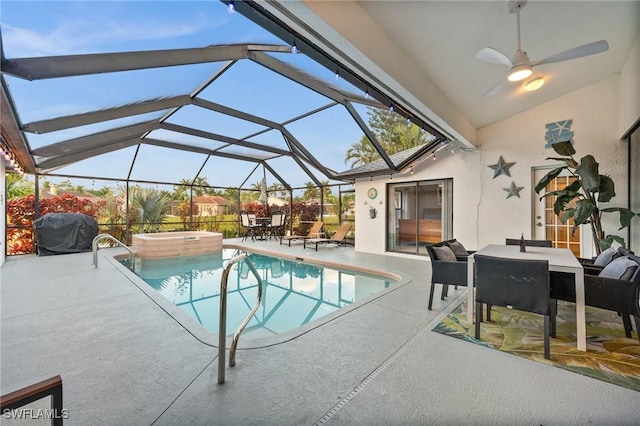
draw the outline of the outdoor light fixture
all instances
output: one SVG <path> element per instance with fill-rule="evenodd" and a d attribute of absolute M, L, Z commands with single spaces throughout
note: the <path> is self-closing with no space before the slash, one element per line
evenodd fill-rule
<path fill-rule="evenodd" d="M 24 175 L 25 173 L 15 155 L 10 151 L 8 146 L 5 143 L 4 139 L 2 139 L 2 143 L 0 145 L 0 158 L 4 157 L 5 160 L 11 165 L 15 172 L 19 173 L 20 175 Z"/>
<path fill-rule="evenodd" d="M 367 87 L 365 94 L 365 99 L 369 99 L 370 97 L 369 91 Z"/>
<path fill-rule="evenodd" d="M 533 79 L 529 81 L 524 84 L 524 89 L 527 91 L 533 91 L 537 90 L 544 85 L 545 79 L 541 76 L 538 77 Z"/>
<path fill-rule="evenodd" d="M 411 118 L 407 118 L 407 126 L 408 126 L 410 127 L 412 123 L 411 122 Z"/>
<path fill-rule="evenodd" d="M 292 54 L 296 54 L 298 51 L 297 46 L 295 40 L 294 41 L 291 47 L 291 52 Z"/>
<path fill-rule="evenodd" d="M 528 77 L 532 74 L 532 69 L 530 65 L 526 64 L 523 64 L 515 66 L 511 69 L 511 72 L 508 77 L 508 81 L 520 81 Z"/>
<path fill-rule="evenodd" d="M 234 1 L 230 1 L 228 5 L 228 13 L 230 13 L 230 14 L 235 12 L 235 6 Z"/>
<path fill-rule="evenodd" d="M 335 78 L 337 81 L 340 77 L 339 68 L 340 67 L 336 66 Z"/>
<path fill-rule="evenodd" d="M 393 112 L 394 110 L 394 108 L 393 103 L 391 103 L 389 108 L 389 112 Z"/>

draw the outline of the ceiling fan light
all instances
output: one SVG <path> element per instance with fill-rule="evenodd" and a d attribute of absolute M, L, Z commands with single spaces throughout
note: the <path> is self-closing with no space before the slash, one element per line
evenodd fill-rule
<path fill-rule="evenodd" d="M 523 65 L 518 65 L 512 68 L 508 78 L 509 81 L 520 81 L 528 77 L 532 74 L 532 70 L 531 66 L 526 64 L 521 64 Z"/>
<path fill-rule="evenodd" d="M 545 81 L 543 77 L 539 77 L 535 78 L 525 83 L 524 88 L 527 91 L 533 91 L 537 90 L 541 87 L 543 86 Z"/>

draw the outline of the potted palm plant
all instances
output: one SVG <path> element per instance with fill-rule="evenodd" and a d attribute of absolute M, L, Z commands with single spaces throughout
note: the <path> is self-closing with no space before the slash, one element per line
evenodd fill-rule
<path fill-rule="evenodd" d="M 599 202 L 609 202 L 615 195 L 615 186 L 613 181 L 609 176 L 599 174 L 599 164 L 592 155 L 586 155 L 578 162 L 572 157 L 576 152 L 571 142 L 563 141 L 552 145 L 555 152 L 562 157 L 554 157 L 546 159 L 560 161 L 565 164 L 550 171 L 537 183 L 535 190 L 538 194 L 556 177 L 566 170 L 578 179 L 562 190 L 545 193 L 541 198 L 553 196 L 557 196 L 554 206 L 554 213 L 559 216 L 563 224 L 573 218 L 574 230 L 580 225 L 590 223 L 597 254 L 609 247 L 615 241 L 625 248 L 625 240 L 618 235 L 606 235 L 602 227 L 601 214 L 619 212 L 620 229 L 627 227 L 634 216 L 639 215 L 626 208 L 614 207 L 599 209 Z"/>

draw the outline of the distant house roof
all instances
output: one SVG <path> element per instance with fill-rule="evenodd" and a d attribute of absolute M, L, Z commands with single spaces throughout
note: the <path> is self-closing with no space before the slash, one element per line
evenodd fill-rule
<path fill-rule="evenodd" d="M 283 206 L 287 204 L 285 201 L 277 197 L 273 196 L 269 196 L 268 199 L 267 203 L 268 205 Z"/>
<path fill-rule="evenodd" d="M 52 193 L 46 190 L 41 190 L 39 197 L 41 199 L 51 199 L 62 196 L 63 194 L 67 194 L 75 197 L 82 200 L 86 200 L 95 203 L 105 201 L 105 199 L 89 193 L 85 193 L 73 191 L 63 190 L 56 193 Z"/>
<path fill-rule="evenodd" d="M 222 206 L 226 206 L 230 204 L 228 200 L 225 198 L 221 196 L 199 196 L 193 198 L 193 202 L 195 203 L 206 204 L 214 204 Z"/>

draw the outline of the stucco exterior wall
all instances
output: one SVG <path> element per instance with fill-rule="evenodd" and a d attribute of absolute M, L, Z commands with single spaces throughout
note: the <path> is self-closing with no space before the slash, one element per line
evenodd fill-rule
<path fill-rule="evenodd" d="M 620 76 L 616 75 L 592 85 L 479 130 L 479 146 L 476 151 L 451 154 L 441 150 L 436 161 L 428 159 L 414 169 L 414 175 L 394 175 L 392 180 L 388 177 L 370 180 L 366 179 L 356 183 L 356 250 L 373 253 L 385 253 L 386 184 L 390 182 L 453 178 L 453 235 L 469 249 L 476 249 L 491 243 L 503 243 L 506 237 L 532 236 L 532 208 L 535 197 L 532 168 L 554 165 L 545 158 L 555 156 L 554 150 L 545 148 L 545 124 L 558 121 L 571 119 L 577 160 L 587 154 L 592 154 L 600 164 L 601 173 L 610 175 L 616 184 L 616 195 L 610 206 L 627 206 L 627 145 L 620 138 L 619 126 L 620 110 Z M 503 175 L 493 178 L 493 171 L 488 166 L 496 163 L 501 155 L 505 161 L 517 163 L 510 168 L 510 177 Z M 379 212 L 376 219 L 369 219 L 367 189 L 374 186 L 379 194 L 375 205 Z M 503 190 L 513 182 L 524 188 L 518 197 L 506 198 L 507 192 Z M 606 232 L 614 232 L 618 228 L 616 216 L 610 215 L 604 223 Z"/>
<path fill-rule="evenodd" d="M 600 172 L 611 176 L 616 184 L 617 195 L 610 204 L 624 206 L 627 202 L 627 158 L 626 143 L 619 140 L 618 126 L 619 106 L 619 76 L 613 76 L 598 83 L 547 103 L 480 130 L 481 154 L 484 165 L 494 164 L 500 155 L 504 155 L 506 161 L 517 161 L 511 169 L 511 179 L 504 176 L 493 179 L 486 173 L 480 174 L 485 194 L 479 209 L 479 221 L 485 225 L 479 228 L 478 246 L 504 241 L 505 236 L 495 230 L 495 223 L 499 217 L 500 228 L 512 235 L 531 235 L 532 208 L 536 195 L 533 189 L 532 168 L 548 166 L 555 163 L 544 159 L 557 156 L 552 149 L 545 149 L 545 123 L 571 119 L 576 160 L 591 153 L 600 164 Z M 505 192 L 496 190 L 496 186 L 507 186 L 512 181 L 523 188 L 520 199 L 513 197 L 505 200 Z M 614 222 L 605 222 L 605 230 L 613 231 L 618 228 Z"/>
<path fill-rule="evenodd" d="M 624 65 L 620 75 L 620 122 L 619 135 L 622 137 L 640 118 L 640 34 L 635 42 L 628 58 Z"/>

